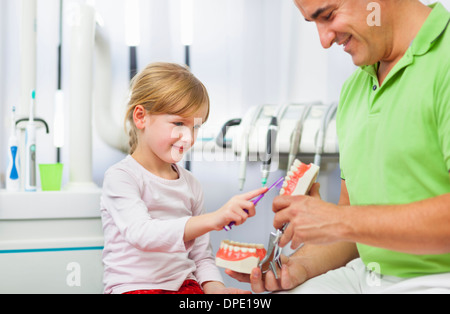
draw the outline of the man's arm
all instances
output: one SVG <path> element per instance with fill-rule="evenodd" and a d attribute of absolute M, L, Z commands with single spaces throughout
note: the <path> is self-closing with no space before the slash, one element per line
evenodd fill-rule
<path fill-rule="evenodd" d="M 369 245 L 412 254 L 445 254 L 450 252 L 450 192 L 443 195 L 429 199 L 405 205 L 348 207 L 343 210 L 347 212 L 345 216 L 348 222 L 349 227 L 347 234 L 343 236 L 353 242 L 363 243 Z"/>
<path fill-rule="evenodd" d="M 360 243 L 412 254 L 444 254 L 450 252 L 450 196 L 450 192 L 440 196 L 421 201 L 403 205 L 351 206 L 350 205 L 338 206 L 328 203 L 316 198 L 298 196 L 287 198 L 276 199 L 274 203 L 275 216 L 274 225 L 277 228 L 290 221 L 290 224 L 279 244 L 284 245 L 292 240 L 293 248 L 301 243 L 326 244 L 338 242 L 345 242 Z M 344 181 L 342 190 L 346 190 Z"/>

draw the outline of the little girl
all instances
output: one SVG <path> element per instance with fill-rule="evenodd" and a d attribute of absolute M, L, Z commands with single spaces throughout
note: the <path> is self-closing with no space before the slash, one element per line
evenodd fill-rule
<path fill-rule="evenodd" d="M 130 155 L 112 167 L 105 173 L 101 203 L 101 213 L 105 242 L 103 254 L 105 293 L 130 293 L 143 294 L 168 293 L 242 293 L 239 289 L 225 288 L 219 271 L 215 265 L 208 234 L 211 230 L 220 230 L 232 221 L 239 225 L 255 214 L 254 204 L 249 200 L 267 190 L 261 189 L 231 198 L 225 205 L 215 212 L 205 214 L 203 206 L 203 194 L 201 186 L 191 173 L 176 164 L 195 142 L 198 129 L 207 120 L 209 113 L 209 97 L 204 85 L 185 68 L 172 63 L 156 63 L 150 65 L 134 78 L 131 88 L 131 95 L 125 121 L 128 125 L 130 138 Z"/>

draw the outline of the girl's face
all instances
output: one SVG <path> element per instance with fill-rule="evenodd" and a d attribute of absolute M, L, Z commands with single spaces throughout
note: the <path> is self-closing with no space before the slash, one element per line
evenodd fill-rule
<path fill-rule="evenodd" d="M 175 115 L 165 114 L 154 115 L 146 113 L 142 106 L 137 106 L 135 110 L 135 123 L 138 129 L 142 131 L 139 137 L 139 142 L 138 147 L 145 152 L 145 156 L 155 158 L 155 161 L 161 161 L 168 164 L 176 163 L 180 161 L 185 153 L 192 147 L 196 139 L 198 131 L 201 126 L 205 121 L 207 113 L 207 107 L 203 106 L 197 112 L 185 117 Z"/>

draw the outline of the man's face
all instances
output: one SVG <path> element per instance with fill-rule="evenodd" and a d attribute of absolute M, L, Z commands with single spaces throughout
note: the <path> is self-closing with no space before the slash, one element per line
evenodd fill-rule
<path fill-rule="evenodd" d="M 349 53 L 352 57 L 354 64 L 358 66 L 373 64 L 381 60 L 387 51 L 387 36 L 389 36 L 389 32 L 384 32 L 383 18 L 381 21 L 381 26 L 371 26 L 368 22 L 368 17 L 372 11 L 368 9 L 368 4 L 372 1 L 362 0 L 326 0 L 322 1 L 312 0 L 294 0 L 297 6 L 306 20 L 312 22 L 316 23 L 322 46 L 326 49 L 330 47 L 335 43 L 343 46 L 345 52 Z"/>

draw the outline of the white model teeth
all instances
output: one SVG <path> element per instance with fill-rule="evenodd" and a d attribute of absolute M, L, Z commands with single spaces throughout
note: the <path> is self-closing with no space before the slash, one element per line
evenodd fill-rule
<path fill-rule="evenodd" d="M 285 189 L 288 185 L 288 182 L 291 178 L 298 170 L 298 169 L 301 164 L 301 163 L 297 158 L 292 165 L 289 172 L 287 174 L 285 178 L 284 182 L 280 191 L 280 195 L 284 195 L 285 193 Z"/>
<path fill-rule="evenodd" d="M 288 171 L 286 177 L 285 175 L 285 180 L 284 182 L 288 181 L 295 173 L 296 172 L 298 171 L 298 167 L 299 167 L 301 163 L 300 163 L 297 159 L 293 164 L 290 169 L 290 171 Z"/>
<path fill-rule="evenodd" d="M 302 163 L 298 160 L 295 160 L 290 169 L 290 172 L 296 173 L 294 172 L 298 171 L 298 169 L 301 164 Z"/>
<path fill-rule="evenodd" d="M 238 252 L 240 251 L 245 253 L 247 252 L 251 253 L 255 253 L 257 249 L 264 249 L 264 246 L 261 244 L 257 244 L 241 243 L 233 241 L 225 240 L 221 242 L 220 249 L 222 249 L 226 251 L 233 251 Z"/>

